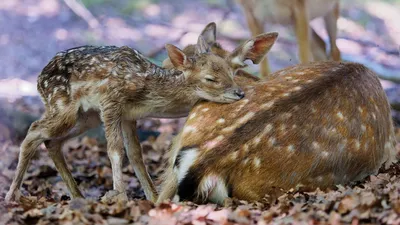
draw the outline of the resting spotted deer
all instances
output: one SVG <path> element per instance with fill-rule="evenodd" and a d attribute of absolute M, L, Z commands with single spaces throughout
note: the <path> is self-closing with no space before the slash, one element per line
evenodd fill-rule
<path fill-rule="evenodd" d="M 136 132 L 136 120 L 145 117 L 179 117 L 186 116 L 193 105 L 201 99 L 222 103 L 232 103 L 244 97 L 244 93 L 233 81 L 234 68 L 242 65 L 244 60 L 248 59 L 256 61 L 263 57 L 272 44 L 270 35 L 264 34 L 250 40 L 243 46 L 239 46 L 226 60 L 209 52 L 209 48 L 202 35 L 194 48 L 195 53 L 189 57 L 179 49 L 172 45 L 166 45 L 170 61 L 176 69 L 164 69 L 152 63 L 136 50 L 125 46 L 121 47 L 109 46 L 103 47 L 85 46 L 72 49 L 58 53 L 43 70 L 38 79 L 38 89 L 44 103 L 46 110 L 42 118 L 32 124 L 25 139 L 21 145 L 20 155 L 15 177 L 6 196 L 7 201 L 16 199 L 20 196 L 19 191 L 24 175 L 35 152 L 37 147 L 44 142 L 49 154 L 73 198 L 83 197 L 72 175 L 67 166 L 61 151 L 62 143 L 103 122 L 107 141 L 107 151 L 112 167 L 114 195 L 111 200 L 127 199 L 125 185 L 122 179 L 122 159 L 125 151 L 144 190 L 147 199 L 155 201 L 157 196 L 154 186 L 143 162 L 140 144 Z M 277 35 L 272 34 L 274 41 Z M 106 195 L 104 200 L 109 201 Z"/>
<path fill-rule="evenodd" d="M 253 36 L 257 35 L 264 32 L 264 25 L 266 22 L 285 25 L 294 25 L 298 45 L 300 60 L 303 63 L 315 60 L 325 60 L 329 58 L 338 61 L 340 60 L 340 52 L 336 45 L 337 27 L 337 20 L 339 16 L 339 0 L 237 0 L 243 9 L 248 26 Z M 317 17 L 323 17 L 330 41 L 330 55 L 326 56 L 326 47 L 324 41 L 310 26 L 308 22 Z M 261 63 L 261 75 L 265 78 L 270 71 L 267 58 Z"/>
<path fill-rule="evenodd" d="M 376 74 L 361 64 L 331 62 L 318 62 L 290 67 L 270 74 L 268 82 L 254 81 L 243 73 L 235 77 L 236 83 L 244 89 L 246 96 L 241 100 L 231 104 L 221 105 L 209 102 L 203 102 L 196 104 L 189 114 L 183 129 L 175 139 L 170 151 L 169 166 L 166 170 L 158 203 L 168 199 L 191 200 L 199 203 L 210 202 L 221 204 L 230 197 L 251 201 L 261 200 L 265 195 L 275 192 L 276 188 L 284 190 L 299 188 L 310 190 L 317 188 L 326 189 L 338 184 L 346 184 L 363 179 L 367 176 L 376 173 L 381 166 L 388 166 L 399 159 L 395 146 L 394 130 L 388 100 Z"/>

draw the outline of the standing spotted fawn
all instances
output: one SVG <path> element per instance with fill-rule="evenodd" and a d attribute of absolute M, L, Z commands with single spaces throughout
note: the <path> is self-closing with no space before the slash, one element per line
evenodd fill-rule
<path fill-rule="evenodd" d="M 336 44 L 337 28 L 337 22 L 339 15 L 339 6 L 340 0 L 237 0 L 244 12 L 247 23 L 252 35 L 254 36 L 264 32 L 264 26 L 265 22 L 286 25 L 293 25 L 295 30 L 298 45 L 300 61 L 304 63 L 312 61 L 332 59 L 336 61 L 340 61 L 340 52 Z M 311 20 L 318 17 L 323 17 L 326 29 L 329 36 L 330 46 L 330 54 L 326 55 L 326 46 L 324 41 L 313 29 L 309 24 Z M 270 71 L 267 58 L 261 63 L 261 76 L 266 77 Z"/>
<path fill-rule="evenodd" d="M 395 148 L 394 129 L 387 98 L 376 74 L 361 64 L 333 62 L 318 62 L 290 67 L 271 74 L 268 82 L 254 81 L 242 73 L 234 79 L 244 90 L 246 94 L 245 98 L 232 104 L 219 105 L 214 103 L 199 103 L 192 109 L 182 130 L 175 139 L 170 151 L 169 166 L 166 170 L 158 203 L 168 199 L 191 200 L 199 203 L 210 202 L 221 204 L 231 197 L 251 201 L 261 200 L 265 195 L 274 193 L 277 187 L 286 190 L 293 188 L 300 188 L 310 190 L 317 188 L 326 189 L 338 184 L 346 184 L 357 181 L 377 172 L 380 167 L 389 165 L 398 160 L 398 153 Z"/>
<path fill-rule="evenodd" d="M 157 196 L 154 186 L 143 162 L 141 149 L 136 130 L 136 119 L 148 117 L 179 117 L 186 116 L 193 105 L 201 99 L 222 103 L 232 103 L 244 97 L 244 93 L 235 83 L 233 79 L 235 64 L 242 65 L 244 60 L 249 59 L 255 61 L 262 58 L 270 47 L 270 35 L 261 35 L 256 38 L 248 41 L 246 46 L 239 46 L 226 60 L 211 53 L 202 35 L 195 47 L 195 54 L 190 57 L 174 46 L 166 45 L 170 61 L 176 69 L 163 69 L 152 63 L 135 50 L 125 46 L 120 48 L 112 46 L 102 47 L 87 46 L 71 49 L 57 54 L 43 70 L 38 79 L 38 89 L 44 103 L 46 110 L 42 118 L 32 124 L 25 139 L 21 145 L 20 155 L 15 177 L 6 196 L 6 201 L 18 200 L 23 177 L 38 146 L 44 142 L 49 154 L 73 198 L 83 197 L 72 175 L 67 166 L 61 151 L 62 143 L 71 138 L 81 134 L 90 128 L 97 126 L 103 121 L 107 142 L 107 152 L 112 165 L 114 195 L 111 200 L 127 200 L 125 185 L 122 179 L 122 159 L 125 151 L 144 190 L 147 199 L 155 201 Z M 103 200 L 109 201 L 107 194 Z"/>

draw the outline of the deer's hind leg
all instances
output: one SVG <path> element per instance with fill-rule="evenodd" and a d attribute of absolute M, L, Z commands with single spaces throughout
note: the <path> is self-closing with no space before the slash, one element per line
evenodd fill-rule
<path fill-rule="evenodd" d="M 20 194 L 20 188 L 25 174 L 36 151 L 39 145 L 45 141 L 50 140 L 54 138 L 59 137 L 63 135 L 75 125 L 76 119 L 76 113 L 71 110 L 65 110 L 64 113 L 56 112 L 58 113 L 52 113 L 46 112 L 45 116 L 41 119 L 32 123 L 28 131 L 27 135 L 22 143 L 20 148 L 19 159 L 15 175 L 12 183 L 8 192 L 6 196 L 6 201 L 19 200 Z"/>
<path fill-rule="evenodd" d="M 42 128 L 42 124 L 44 123 L 44 120 L 39 120 L 32 123 L 28 131 L 27 135 L 20 146 L 19 159 L 17 166 L 15 175 L 9 190 L 6 195 L 5 200 L 8 202 L 14 200 L 18 201 L 20 197 L 20 187 L 22 183 L 25 174 L 32 159 L 35 154 L 36 150 L 41 143 L 45 140 L 46 136 L 41 132 Z"/>
<path fill-rule="evenodd" d="M 101 122 L 99 118 L 97 113 L 83 113 L 85 114 L 80 114 L 78 118 L 75 126 L 71 129 L 67 135 L 62 137 L 53 139 L 45 142 L 46 148 L 48 149 L 49 155 L 63 180 L 66 184 L 69 191 L 73 199 L 74 198 L 82 198 L 84 197 L 80 191 L 76 182 L 67 166 L 64 156 L 61 149 L 64 142 L 83 133 L 89 129 L 98 126 Z"/>

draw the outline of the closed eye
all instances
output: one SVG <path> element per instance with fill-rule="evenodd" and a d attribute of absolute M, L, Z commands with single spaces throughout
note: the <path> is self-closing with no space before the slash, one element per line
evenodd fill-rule
<path fill-rule="evenodd" d="M 211 76 L 207 75 L 206 77 L 205 75 L 205 80 L 209 82 L 217 82 L 213 76 Z"/>

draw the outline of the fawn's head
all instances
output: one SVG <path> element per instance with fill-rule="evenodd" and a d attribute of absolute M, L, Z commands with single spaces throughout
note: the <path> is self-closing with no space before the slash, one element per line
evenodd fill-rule
<path fill-rule="evenodd" d="M 234 81 L 233 76 L 237 69 L 245 67 L 244 61 L 249 59 L 255 63 L 259 63 L 274 43 L 277 37 L 277 33 L 262 34 L 247 41 L 235 49 L 232 53 L 228 53 L 215 43 L 215 23 L 209 23 L 199 37 L 196 45 L 187 46 L 183 51 L 172 45 L 167 44 L 166 47 L 169 58 L 162 63 L 165 68 L 174 67 L 183 72 L 189 85 L 194 87 L 196 93 L 199 98 L 222 103 L 230 103 L 244 98 L 244 93 Z"/>

